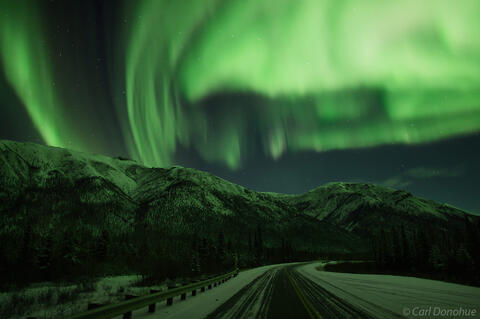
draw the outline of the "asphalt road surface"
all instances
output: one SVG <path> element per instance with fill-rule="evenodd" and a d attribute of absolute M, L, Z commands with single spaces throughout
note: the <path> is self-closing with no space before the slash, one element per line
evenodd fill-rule
<path fill-rule="evenodd" d="M 480 318 L 480 288 L 418 278 L 383 275 L 366 275 L 325 272 L 317 270 L 319 263 L 283 265 L 268 270 L 240 290 L 207 316 L 208 319 L 259 318 L 278 319 L 285 318 L 300 319 L 373 318 L 476 318 Z M 435 314 L 436 309 L 444 314 L 448 311 L 458 310 L 457 315 L 441 315 Z"/>
<path fill-rule="evenodd" d="M 243 271 L 236 277 L 211 290 L 199 293 L 194 297 L 188 296 L 186 300 L 174 299 L 173 305 L 168 306 L 163 302 L 157 305 L 157 313 L 148 314 L 144 308 L 133 313 L 133 319 L 197 319 L 208 318 L 235 319 L 254 318 L 295 319 L 375 318 L 384 319 L 409 318 L 480 318 L 480 288 L 438 281 L 417 278 L 385 275 L 355 274 L 327 272 L 317 269 L 323 262 L 271 265 Z M 454 310 L 461 311 L 470 311 L 468 315 L 437 315 L 435 310 L 446 311 Z"/>
<path fill-rule="evenodd" d="M 206 318 L 266 318 L 270 319 L 283 318 L 313 319 L 326 318 L 373 318 L 361 310 L 337 297 L 300 273 L 296 270 L 297 266 L 284 266 L 269 270 L 241 290 L 213 312 Z"/>

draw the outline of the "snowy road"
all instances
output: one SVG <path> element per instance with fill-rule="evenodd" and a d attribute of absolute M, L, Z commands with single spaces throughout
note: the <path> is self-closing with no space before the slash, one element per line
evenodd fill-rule
<path fill-rule="evenodd" d="M 288 265 L 270 269 L 249 284 L 210 314 L 207 318 L 299 318 L 329 318 L 456 318 L 480 318 L 480 288 L 418 278 L 383 275 L 368 275 L 335 273 L 316 270 L 320 263 L 310 263 L 298 265 Z"/>
<path fill-rule="evenodd" d="M 239 292 L 207 317 L 208 319 L 253 318 L 293 318 L 297 319 L 340 318 L 373 318 L 360 309 L 336 296 L 325 289 L 299 272 L 298 269 L 304 269 L 306 265 L 287 265 L 269 270 Z"/>
<path fill-rule="evenodd" d="M 369 275 L 338 273 L 319 271 L 315 269 L 318 263 L 302 265 L 296 269 L 298 273 L 351 305 L 375 318 L 480 318 L 480 288 L 438 281 L 408 277 L 384 275 Z"/>
<path fill-rule="evenodd" d="M 238 276 L 210 290 L 203 292 L 197 292 L 197 296 L 191 297 L 189 293 L 186 300 L 181 301 L 179 296 L 174 299 L 173 305 L 167 306 L 164 302 L 157 304 L 157 311 L 153 314 L 148 313 L 145 308 L 133 312 L 133 319 L 188 319 L 205 318 L 237 293 L 268 271 L 283 266 L 281 265 L 272 265 L 252 269 L 240 272 Z M 121 319 L 123 316 L 119 316 L 114 319 Z"/>
<path fill-rule="evenodd" d="M 133 318 L 210 318 L 292 318 L 296 319 L 345 318 L 480 318 L 480 288 L 416 278 L 384 275 L 368 275 L 325 272 L 316 269 L 320 262 L 304 264 L 287 264 L 262 267 L 242 272 L 235 278 L 205 293 L 200 293 L 195 297 L 187 297 L 187 301 L 174 300 L 174 306 L 158 305 L 156 314 L 147 314 L 145 310 L 134 311 Z"/>

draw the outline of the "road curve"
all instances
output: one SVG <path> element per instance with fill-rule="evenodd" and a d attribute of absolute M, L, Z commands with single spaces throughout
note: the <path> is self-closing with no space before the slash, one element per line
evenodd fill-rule
<path fill-rule="evenodd" d="M 341 273 L 319 271 L 315 268 L 319 265 L 312 263 L 297 268 L 298 273 L 319 285 L 342 300 L 346 300 L 357 308 L 376 318 L 480 318 L 480 288 L 434 280 L 403 276 Z M 450 310 L 459 311 L 458 315 L 448 315 Z M 440 314 L 447 312 L 447 315 Z"/>
<path fill-rule="evenodd" d="M 360 309 L 329 292 L 297 271 L 298 265 L 281 266 L 269 270 L 241 290 L 218 308 L 206 318 L 211 319 L 264 318 L 270 319 L 285 318 L 312 319 L 329 318 L 335 319 L 350 318 L 368 319 L 373 317 Z"/>
<path fill-rule="evenodd" d="M 476 315 L 466 317 L 480 318 L 480 288 L 472 287 L 437 281 L 408 277 L 380 275 L 345 274 L 320 271 L 316 269 L 321 262 L 301 264 L 286 264 L 271 268 L 237 292 L 207 316 L 208 319 L 231 319 L 256 318 L 279 319 L 283 318 L 302 319 L 379 318 L 383 319 L 408 318 L 418 317 L 422 310 L 435 309 L 460 309 L 476 311 Z M 423 312 L 422 318 L 439 318 L 432 312 Z M 462 316 L 441 316 L 445 318 L 462 318 Z"/>
<path fill-rule="evenodd" d="M 244 318 L 306 319 L 355 318 L 375 318 L 384 319 L 409 318 L 480 318 L 480 288 L 418 278 L 383 275 L 370 275 L 327 272 L 316 270 L 322 262 L 270 265 L 242 271 L 237 277 L 226 282 L 213 289 L 197 293 L 195 297 L 189 295 L 184 301 L 179 296 L 174 299 L 173 305 L 167 306 L 165 302 L 157 304 L 157 311 L 152 315 L 142 308 L 133 312 L 133 319 L 161 319 Z M 476 316 L 435 316 L 433 312 L 425 315 L 417 315 L 429 307 L 438 307 L 442 309 L 459 309 L 476 310 Z"/>

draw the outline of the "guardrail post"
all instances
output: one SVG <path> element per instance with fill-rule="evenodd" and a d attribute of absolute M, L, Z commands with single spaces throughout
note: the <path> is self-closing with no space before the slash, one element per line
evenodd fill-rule
<path fill-rule="evenodd" d="M 130 311 L 123 314 L 123 319 L 131 319 L 132 317 L 132 311 Z M 139 296 L 135 295 L 128 294 L 126 295 L 125 296 L 125 300 L 129 300 L 137 297 Z"/>
<path fill-rule="evenodd" d="M 148 312 L 150 313 L 154 313 L 156 309 L 156 303 L 155 303 L 148 305 Z M 161 292 L 161 290 L 159 290 L 151 289 L 150 292 L 151 294 L 159 292 Z"/>
<path fill-rule="evenodd" d="M 103 306 L 102 304 L 98 303 L 88 303 L 87 308 L 87 310 L 90 310 Z"/>
<path fill-rule="evenodd" d="M 194 282 L 185 286 L 184 288 L 180 288 L 173 291 L 150 290 L 150 293 L 155 295 L 138 296 L 134 295 L 125 295 L 125 301 L 121 302 L 117 304 L 107 305 L 96 303 L 89 303 L 87 312 L 69 316 L 65 319 L 79 318 L 84 319 L 95 317 L 93 318 L 111 318 L 111 316 L 118 316 L 123 315 L 123 318 L 132 318 L 133 312 L 134 310 L 148 306 L 148 312 L 155 312 L 156 304 L 166 299 L 167 306 L 171 306 L 173 303 L 173 298 L 180 295 L 182 300 L 186 300 L 186 295 L 191 291 L 192 296 L 196 296 L 197 290 L 204 292 L 208 289 L 210 290 L 214 285 L 217 286 L 238 275 L 238 269 L 237 269 L 227 274 L 208 278 L 202 277 L 202 280 Z M 90 310 L 94 309 L 96 309 L 92 314 Z M 136 298 L 135 300 L 127 301 L 132 298 Z M 172 284 L 170 289 L 175 288 Z M 35 319 L 35 317 L 30 318 Z"/>

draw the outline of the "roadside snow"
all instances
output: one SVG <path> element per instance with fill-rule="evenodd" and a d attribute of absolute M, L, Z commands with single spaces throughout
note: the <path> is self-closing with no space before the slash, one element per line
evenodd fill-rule
<path fill-rule="evenodd" d="M 185 301 L 181 301 L 179 296 L 175 298 L 172 306 L 166 306 L 166 302 L 157 303 L 157 308 L 155 314 L 149 314 L 146 307 L 133 312 L 133 318 L 137 319 L 153 319 L 157 318 L 168 319 L 182 319 L 187 318 L 192 319 L 205 317 L 255 279 L 265 273 L 268 270 L 282 265 L 271 265 L 252 269 L 246 271 L 240 272 L 238 276 L 231 279 L 225 283 L 204 292 L 197 291 L 197 296 L 192 297 L 190 292 Z M 117 316 L 118 319 L 122 318 L 122 316 Z"/>
<path fill-rule="evenodd" d="M 85 285 L 79 284 L 62 284 L 46 282 L 35 284 L 27 288 L 15 291 L 7 292 L 0 292 L 0 302 L 4 305 L 12 302 L 12 298 L 16 300 L 26 310 L 25 314 L 20 316 L 12 314 L 9 318 L 13 319 L 18 318 L 24 318 L 26 315 L 41 318 L 56 318 L 86 311 L 88 302 L 105 303 L 110 303 L 122 301 L 125 294 L 145 294 L 149 292 L 150 287 L 132 287 L 140 278 L 136 275 L 106 277 L 99 280 L 95 283 Z M 159 290 L 166 287 L 154 287 Z"/>
<path fill-rule="evenodd" d="M 480 318 L 480 288 L 438 281 L 409 277 L 385 275 L 355 274 L 327 272 L 315 269 L 322 263 L 313 263 L 300 266 L 296 270 L 332 293 L 378 318 L 418 317 L 427 318 L 443 317 L 434 313 L 436 309 L 455 309 L 476 310 L 476 316 L 442 316 L 446 318 L 459 318 L 466 317 Z"/>

